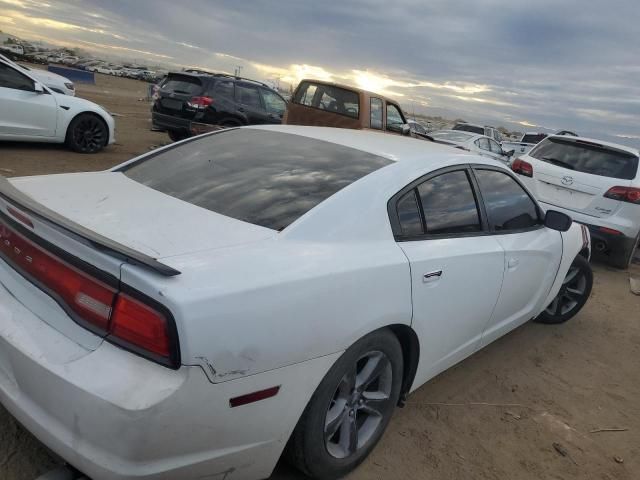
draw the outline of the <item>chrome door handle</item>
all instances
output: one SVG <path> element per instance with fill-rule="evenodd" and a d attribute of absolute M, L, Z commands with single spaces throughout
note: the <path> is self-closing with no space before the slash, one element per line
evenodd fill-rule
<path fill-rule="evenodd" d="M 443 271 L 442 270 L 438 270 L 436 271 L 430 272 L 423 275 L 423 282 L 430 282 L 435 281 L 441 278 L 443 273 Z"/>

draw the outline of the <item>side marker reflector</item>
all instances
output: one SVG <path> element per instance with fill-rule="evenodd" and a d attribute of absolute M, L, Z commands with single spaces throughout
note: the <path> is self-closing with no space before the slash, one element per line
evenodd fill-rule
<path fill-rule="evenodd" d="M 279 392 L 280 386 L 276 386 L 263 390 L 254 392 L 244 395 L 232 398 L 229 401 L 230 407 L 233 408 L 244 405 L 252 403 L 269 398 L 276 396 Z"/>

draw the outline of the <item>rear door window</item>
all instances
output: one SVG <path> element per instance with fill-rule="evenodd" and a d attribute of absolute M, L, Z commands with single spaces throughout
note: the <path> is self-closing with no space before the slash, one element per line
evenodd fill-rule
<path fill-rule="evenodd" d="M 479 139 L 475 141 L 475 143 L 481 150 L 490 151 L 491 151 L 489 140 L 488 138 L 479 138 Z"/>
<path fill-rule="evenodd" d="M 466 172 L 462 171 L 455 171 L 437 176 L 424 182 L 417 188 L 423 210 L 426 223 L 427 234 L 453 234 L 475 232 L 481 231 L 481 222 L 474 194 Z"/>
<path fill-rule="evenodd" d="M 259 91 L 257 87 L 249 85 L 237 83 L 235 88 L 236 96 L 236 100 L 240 103 L 247 106 L 252 107 L 256 109 L 262 109 L 262 104 Z"/>
<path fill-rule="evenodd" d="M 638 156 L 630 153 L 611 149 L 595 143 L 577 140 L 573 141 L 562 138 L 551 137 L 539 144 L 529 155 L 539 160 L 574 171 L 600 176 L 620 179 L 631 180 L 636 177 L 638 168 Z"/>
<path fill-rule="evenodd" d="M 535 203 L 525 191 L 512 177 L 505 173 L 492 170 L 479 170 L 474 171 L 478 181 L 489 220 L 495 231 L 504 231 L 528 229 L 540 224 L 538 213 Z"/>
<path fill-rule="evenodd" d="M 391 163 L 388 159 L 358 150 L 319 140 L 291 134 L 247 128 L 230 130 L 196 139 L 125 166 L 121 171 L 130 178 L 149 187 L 184 201 L 229 217 L 276 230 L 281 230 L 332 195 L 361 178 Z"/>
<path fill-rule="evenodd" d="M 228 99 L 234 99 L 234 82 L 226 80 L 219 80 L 215 85 L 212 92 L 213 98 L 220 97 Z"/>
<path fill-rule="evenodd" d="M 293 102 L 308 106 L 355 118 L 359 118 L 359 93 L 332 85 L 318 84 L 313 84 L 309 82 L 303 82 L 297 91 Z"/>

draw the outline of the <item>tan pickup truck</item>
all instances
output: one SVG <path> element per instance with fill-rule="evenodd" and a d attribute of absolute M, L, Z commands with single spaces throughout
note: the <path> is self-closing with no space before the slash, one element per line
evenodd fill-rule
<path fill-rule="evenodd" d="M 412 131 L 401 108 L 396 102 L 378 94 L 349 86 L 316 80 L 306 79 L 301 81 L 288 105 L 283 118 L 283 124 L 317 126 L 324 126 L 354 129 L 370 129 L 420 138 L 431 139 L 426 135 Z"/>

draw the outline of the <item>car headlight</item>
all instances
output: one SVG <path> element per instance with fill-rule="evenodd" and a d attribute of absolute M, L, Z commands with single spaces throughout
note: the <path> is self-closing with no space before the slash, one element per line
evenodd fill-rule
<path fill-rule="evenodd" d="M 65 87 L 70 90 L 74 90 L 74 84 L 72 83 L 64 83 Z"/>

